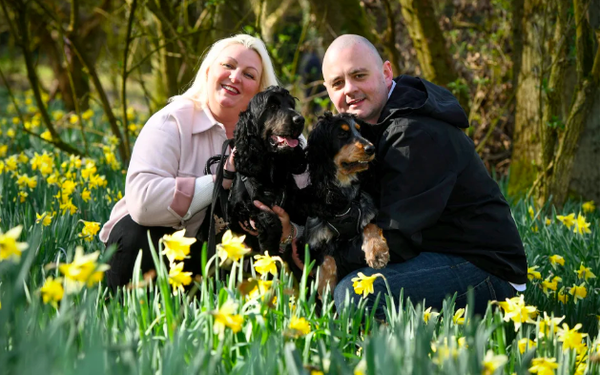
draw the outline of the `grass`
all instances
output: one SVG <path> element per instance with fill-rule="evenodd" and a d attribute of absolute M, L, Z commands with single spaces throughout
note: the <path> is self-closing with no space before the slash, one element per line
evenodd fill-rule
<path fill-rule="evenodd" d="M 51 278 L 63 277 L 62 286 L 73 283 L 58 266 L 74 264 L 75 248 L 80 245 L 88 255 L 99 250 L 99 258 L 90 264 L 102 264 L 110 255 L 95 234 L 87 238 L 82 232 L 88 222 L 105 223 L 113 204 L 124 190 L 124 169 L 114 159 L 114 147 L 98 107 L 85 122 L 91 157 L 83 160 L 55 151 L 44 142 L 28 136 L 13 119 L 14 115 L 7 106 L 0 108 L 0 193 L 1 197 L 0 229 L 4 233 L 21 224 L 23 229 L 18 241 L 29 245 L 19 258 L 0 260 L 0 367 L 6 374 L 135 373 L 181 374 L 186 373 L 284 374 L 526 374 L 540 366 L 539 374 L 600 374 L 600 340 L 598 336 L 599 280 L 577 272 L 582 265 L 595 274 L 600 274 L 599 221 L 597 211 L 583 213 L 582 203 L 570 201 L 561 214 L 584 214 L 591 233 L 578 234 L 557 219 L 558 212 L 551 206 L 529 210 L 530 202 L 512 201 L 513 215 L 523 239 L 530 267 L 536 266 L 524 296 L 525 306 L 535 306 L 539 313 L 518 327 L 519 316 L 511 320 L 508 310 L 489 308 L 484 317 L 472 317 L 469 310 L 456 312 L 450 298 L 438 314 L 427 315 L 418 300 L 387 307 L 388 323 L 377 322 L 363 304 L 336 311 L 329 295 L 322 303 L 322 311 L 317 311 L 316 286 L 303 279 L 298 287 L 287 273 L 280 272 L 269 285 L 248 294 L 248 290 L 267 280 L 255 272 L 251 281 L 244 277 L 236 263 L 219 278 L 205 278 L 196 283 L 196 299 L 173 289 L 166 271 L 159 266 L 157 279 L 147 282 L 139 276 L 132 288 L 121 291 L 119 297 L 110 299 L 102 282 L 78 286 L 56 303 L 44 303 L 41 287 Z M 63 139 L 81 143 L 79 130 L 71 126 L 67 114 L 57 121 Z M 35 109 L 28 110 L 27 93 L 18 97 L 32 129 L 36 129 Z M 544 329 L 544 315 L 565 318 L 552 329 Z M 542 281 L 559 275 L 556 290 L 543 291 Z M 588 295 L 577 300 L 569 293 L 576 286 L 584 286 Z M 44 169 L 34 163 L 44 151 L 51 159 Z M 562 255 L 565 265 L 552 265 L 549 259 L 553 255 Z M 36 221 L 41 214 L 53 215 L 48 226 Z M 528 338 L 533 344 L 521 351 L 518 344 Z M 144 123 L 138 114 L 131 113 L 133 123 Z M 561 287 L 568 300 L 558 298 Z M 50 110 L 61 110 L 55 102 Z"/>

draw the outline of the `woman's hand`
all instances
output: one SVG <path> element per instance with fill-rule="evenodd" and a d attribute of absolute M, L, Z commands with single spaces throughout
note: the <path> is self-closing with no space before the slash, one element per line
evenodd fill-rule
<path fill-rule="evenodd" d="M 234 173 L 236 172 L 234 160 L 236 148 L 234 147 L 224 165 L 224 169 L 230 172 Z M 223 178 L 222 185 L 223 188 L 227 190 L 231 188 L 233 181 L 234 180 L 230 179 Z"/>
<path fill-rule="evenodd" d="M 283 242 L 289 238 L 292 233 L 292 224 L 290 220 L 289 216 L 284 209 L 276 205 L 271 208 L 261 202 L 257 200 L 254 200 L 254 205 L 263 211 L 275 213 L 279 218 L 281 222 L 282 226 L 282 236 L 279 242 Z"/>

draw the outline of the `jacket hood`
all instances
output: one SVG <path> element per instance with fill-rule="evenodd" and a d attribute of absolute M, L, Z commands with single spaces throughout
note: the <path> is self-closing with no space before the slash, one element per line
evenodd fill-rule
<path fill-rule="evenodd" d="M 459 128 L 469 128 L 468 118 L 458 101 L 451 92 L 422 78 L 403 75 L 395 78 L 396 85 L 379 119 L 378 123 L 384 122 L 390 118 L 408 114 L 409 113 L 422 115 L 443 121 Z"/>

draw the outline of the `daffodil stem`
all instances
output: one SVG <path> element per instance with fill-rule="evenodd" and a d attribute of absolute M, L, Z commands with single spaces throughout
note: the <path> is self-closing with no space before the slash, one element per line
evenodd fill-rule
<path fill-rule="evenodd" d="M 506 354 L 506 348 L 505 337 L 504 326 L 502 320 L 498 314 L 496 314 L 495 317 L 496 328 L 495 331 L 496 336 L 496 340 L 498 344 L 498 350 L 500 354 Z"/>

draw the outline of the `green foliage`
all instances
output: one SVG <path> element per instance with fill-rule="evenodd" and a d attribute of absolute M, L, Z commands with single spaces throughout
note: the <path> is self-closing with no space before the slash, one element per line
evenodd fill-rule
<path fill-rule="evenodd" d="M 106 122 L 97 111 L 85 122 L 93 157 L 82 161 L 56 151 L 40 139 L 9 130 L 21 125 L 13 124 L 13 114 L 0 107 L 1 155 L 0 192 L 3 204 L 0 214 L 0 228 L 3 233 L 20 224 L 24 229 L 18 241 L 29 244 L 18 262 L 0 261 L 0 368 L 7 374 L 151 373 L 172 374 L 193 373 L 272 374 L 347 373 L 380 374 L 437 374 L 526 374 L 536 357 L 555 357 L 559 366 L 555 374 L 571 374 L 578 364 L 585 364 L 588 374 L 599 373 L 599 364 L 591 360 L 592 353 L 580 362 L 574 350 L 564 350 L 556 332 L 537 340 L 537 347 L 521 353 L 518 348 L 518 340 L 538 338 L 541 317 L 534 323 L 525 323 L 516 332 L 514 322 L 492 304 L 484 317 L 472 316 L 468 308 L 460 320 L 450 297 L 439 314 L 424 320 L 424 307 L 417 301 L 401 301 L 397 307 L 388 296 L 379 296 L 379 303 L 385 303 L 387 323 L 377 322 L 363 301 L 336 311 L 330 294 L 326 294 L 318 310 L 316 284 L 307 282 L 308 265 L 299 286 L 285 271 L 273 278 L 270 292 L 249 296 L 238 286 L 249 279 L 235 263 L 219 277 L 204 278 L 195 283 L 196 294 L 173 293 L 164 266 L 158 262 L 158 279 L 144 282 L 137 264 L 132 285 L 111 298 L 103 284 L 86 286 L 80 292 L 66 293 L 56 307 L 43 302 L 40 289 L 50 276 L 57 278 L 62 274 L 55 265 L 72 262 L 75 246 L 82 246 L 87 253 L 101 250 L 105 262 L 109 255 L 95 235 L 90 242 L 80 236 L 84 221 L 105 222 L 124 182 L 124 172 L 111 160 L 103 146 L 110 146 Z M 557 220 L 557 212 L 550 206 L 529 209 L 530 202 L 512 202 L 514 218 L 522 237 L 530 266 L 537 266 L 542 278 L 532 280 L 524 294 L 526 303 L 556 317 L 565 316 L 564 321 L 572 329 L 578 322 L 589 335 L 583 339 L 592 352 L 598 348 L 598 312 L 600 308 L 600 277 L 584 279 L 575 272 L 582 264 L 600 276 L 600 252 L 599 219 L 597 211 L 584 212 L 581 202 L 571 201 L 565 207 L 562 215 L 583 213 L 590 224 L 591 233 L 578 234 Z M 237 303 L 235 313 L 243 317 L 242 329 L 235 333 L 230 327 L 220 331 L 215 328 L 216 316 L 228 300 Z M 58 173 L 61 186 L 51 183 L 39 167 L 33 169 L 32 159 L 45 152 L 53 157 L 52 170 Z M 566 294 L 575 284 L 587 287 L 587 296 L 576 302 L 572 296 L 563 304 L 556 293 L 564 285 Z M 77 183 L 69 196 L 77 209 L 73 214 L 60 210 L 67 179 Z M 96 175 L 104 175 L 107 186 L 92 188 L 84 170 L 90 161 L 95 163 Z M 55 122 L 61 134 L 78 142 L 79 132 L 71 129 L 69 115 Z M 289 326 L 293 318 L 305 318 L 310 332 L 301 335 Z M 553 276 L 562 277 L 557 291 L 542 291 L 542 281 Z M 490 356 L 507 360 L 495 371 L 485 372 L 484 364 Z M 36 187 L 18 186 L 18 176 L 38 177 Z M 37 221 L 36 214 L 56 211 L 49 226 Z M 558 254 L 565 258 L 565 265 L 551 265 L 549 257 Z M 17 161 L 15 170 L 5 169 L 13 155 Z M 90 190 L 90 201 L 83 200 L 84 189 Z M 25 110 L 27 95 L 18 97 Z M 257 284 L 260 278 L 252 268 L 251 275 Z M 19 198 L 22 192 L 29 193 L 22 203 Z M 328 101 L 322 100 L 316 103 L 325 107 Z M 33 120 L 36 113 L 29 113 L 27 119 Z M 138 115 L 132 115 L 132 122 L 140 120 Z M 505 191 L 506 179 L 499 183 Z"/>

